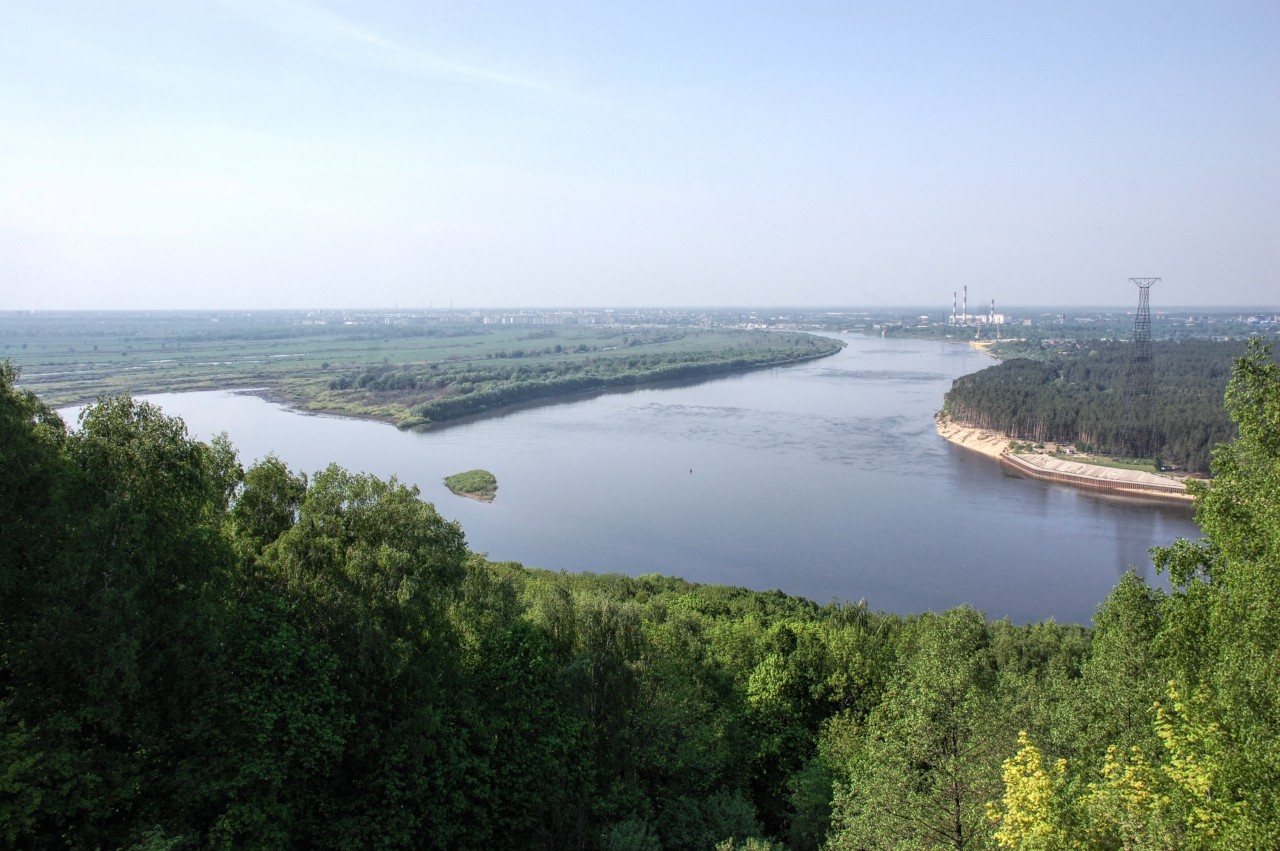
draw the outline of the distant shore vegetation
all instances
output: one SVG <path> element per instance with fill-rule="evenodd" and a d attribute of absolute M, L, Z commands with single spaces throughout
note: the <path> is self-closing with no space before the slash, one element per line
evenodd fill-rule
<path fill-rule="evenodd" d="M 6 348 L 0 353 L 22 367 L 23 385 L 52 405 L 82 404 L 103 395 L 243 388 L 306 410 L 379 419 L 406 428 L 431 426 L 512 406 L 588 392 L 623 389 L 665 381 L 694 380 L 823 357 L 841 350 L 841 341 L 797 331 L 700 325 L 697 316 L 659 311 L 620 318 L 611 311 L 590 317 L 544 314 L 504 317 L 529 324 L 486 324 L 468 315 L 444 314 L 408 318 L 395 314 L 224 313 L 7 315 L 0 318 Z"/>

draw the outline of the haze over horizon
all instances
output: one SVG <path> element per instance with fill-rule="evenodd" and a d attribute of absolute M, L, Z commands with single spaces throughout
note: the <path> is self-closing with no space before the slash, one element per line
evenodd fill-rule
<path fill-rule="evenodd" d="M 1016 4 L 674 4 L 430 4 L 341 0 L 218 0 L 207 4 L 71 3 L 8 5 L 0 43 L 0 264 L 5 309 L 231 309 L 383 307 L 776 306 L 950 307 L 951 293 L 968 284 L 971 306 L 1132 305 L 1131 276 L 1159 276 L 1152 308 L 1275 305 L 1280 294 L 1280 10 L 1275 2 Z"/>
<path fill-rule="evenodd" d="M 950 303 L 937 302 L 925 304 L 870 305 L 849 304 L 809 305 L 761 304 L 565 304 L 556 305 L 518 304 L 487 307 L 464 305 L 395 304 L 337 304 L 322 306 L 307 304 L 255 307 L 231 304 L 214 307 L 196 304 L 180 307 L 26 308 L 0 308 L 0 315 L 80 313 L 234 313 L 355 313 L 522 312 L 625 311 L 682 313 L 739 311 L 816 313 L 825 311 L 884 315 L 905 311 L 937 314 L 950 312 Z M 996 312 L 1021 318 L 1026 312 L 1082 314 L 1097 312 L 1134 314 L 1137 310 L 1135 304 L 1034 304 L 996 305 Z M 1251 304 L 1187 305 L 1164 305 L 1157 301 L 1149 307 L 1153 316 L 1184 313 L 1229 314 L 1243 312 L 1280 313 L 1280 301 L 1260 302 Z M 985 316 L 990 307 L 989 302 L 969 307 L 969 314 Z"/>

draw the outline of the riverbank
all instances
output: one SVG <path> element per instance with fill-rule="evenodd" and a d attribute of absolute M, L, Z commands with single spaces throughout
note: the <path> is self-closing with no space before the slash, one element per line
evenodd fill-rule
<path fill-rule="evenodd" d="M 690 377 L 692 372 L 732 372 L 839 350 L 842 343 L 821 335 L 693 323 L 695 316 L 663 310 L 639 323 L 580 321 L 591 314 L 535 316 L 523 313 L 523 323 L 501 324 L 474 313 L 269 311 L 192 312 L 14 313 L 0 318 L 6 357 L 21 370 L 18 384 L 54 407 L 89 404 L 99 397 L 249 388 L 302 410 L 409 425 L 426 420 L 438 422 L 528 398 L 546 382 L 552 392 L 572 391 L 624 381 L 644 382 L 665 377 Z M 481 394 L 485 404 L 471 407 L 466 400 Z"/>
<path fill-rule="evenodd" d="M 1006 452 L 1011 441 L 1010 437 L 1001 433 L 957 423 L 939 416 L 935 421 L 938 434 L 946 440 L 963 448 L 997 459 Z"/>
<path fill-rule="evenodd" d="M 431 427 L 479 414 L 483 415 L 527 402 L 591 392 L 654 386 L 664 382 L 697 379 L 712 379 L 751 371 L 791 366 L 836 354 L 846 345 L 838 340 L 807 335 L 773 336 L 752 339 L 752 345 L 709 352 L 688 352 L 579 359 L 550 366 L 535 375 L 513 378 L 512 366 L 471 364 L 457 373 L 442 367 L 428 385 L 424 401 L 414 402 L 412 392 L 387 399 L 404 413 L 396 420 L 400 429 Z"/>
<path fill-rule="evenodd" d="M 1006 453 L 1000 456 L 1001 463 L 1021 474 L 1029 477 L 1117 495 L 1185 502 L 1193 501 L 1183 481 L 1147 472 L 1094 465 L 1039 453 Z"/>
<path fill-rule="evenodd" d="M 621 371 L 602 375 L 588 374 L 561 378 L 547 377 L 513 382 L 500 377 L 504 372 L 484 374 L 495 367 L 472 363 L 467 374 L 469 390 L 466 394 L 436 392 L 426 403 L 414 403 L 412 391 L 382 393 L 357 390 L 312 392 L 305 386 L 257 389 L 249 392 L 304 413 L 372 420 L 394 425 L 400 430 L 429 431 L 509 415 L 528 408 L 577 402 L 604 394 L 689 386 L 755 371 L 796 365 L 837 354 L 845 344 L 812 351 L 793 352 L 784 357 L 753 359 L 750 352 L 725 351 L 696 362 L 674 362 L 663 368 L 640 371 Z"/>
<path fill-rule="evenodd" d="M 1181 480 L 1146 472 L 1108 467 L 1071 459 L 1060 458 L 1044 453 L 1010 453 L 1009 449 L 1012 439 L 1007 435 L 958 423 L 940 416 L 936 418 L 937 433 L 949 442 L 998 460 L 1008 468 L 1028 477 L 1111 494 L 1190 503 L 1193 499 Z"/>

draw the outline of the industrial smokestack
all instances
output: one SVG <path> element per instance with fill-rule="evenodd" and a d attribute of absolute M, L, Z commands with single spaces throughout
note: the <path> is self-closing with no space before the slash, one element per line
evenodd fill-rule
<path fill-rule="evenodd" d="M 954 325 L 956 324 L 957 296 L 957 292 L 953 290 L 953 302 L 951 316 L 951 324 Z"/>
<path fill-rule="evenodd" d="M 967 284 L 963 288 L 962 324 L 968 324 L 967 303 Z"/>

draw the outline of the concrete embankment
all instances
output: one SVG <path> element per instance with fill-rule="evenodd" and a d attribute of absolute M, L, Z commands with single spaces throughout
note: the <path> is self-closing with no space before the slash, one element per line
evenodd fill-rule
<path fill-rule="evenodd" d="M 1101 466 L 1039 453 L 1012 453 L 1008 451 L 1012 438 L 1001 433 L 974 427 L 939 418 L 936 431 L 945 439 L 959 446 L 997 459 L 1008 468 L 1025 476 L 1111 494 L 1186 502 L 1193 500 L 1180 480 L 1145 472 Z"/>
<path fill-rule="evenodd" d="M 1021 474 L 1035 478 L 1113 494 L 1183 501 L 1192 501 L 1182 481 L 1147 472 L 1094 465 L 1037 453 L 1017 454 L 1005 452 L 999 457 L 1002 463 Z"/>

